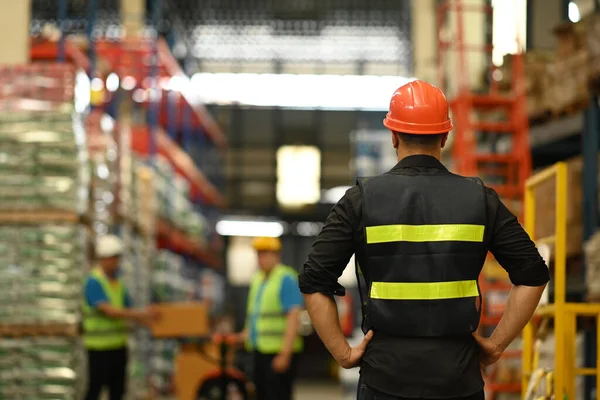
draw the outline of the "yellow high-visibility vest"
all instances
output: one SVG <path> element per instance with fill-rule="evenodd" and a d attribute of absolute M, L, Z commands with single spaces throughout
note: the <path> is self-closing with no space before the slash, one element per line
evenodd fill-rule
<path fill-rule="evenodd" d="M 281 301 L 281 288 L 285 277 L 290 276 L 297 280 L 297 273 L 293 268 L 282 265 L 277 265 L 267 277 L 262 271 L 256 274 L 252 281 L 248 298 L 247 315 L 247 328 L 249 332 L 251 328 L 249 325 L 253 318 L 256 318 L 256 343 L 254 343 L 250 337 L 246 342 L 246 347 L 248 351 L 256 351 L 266 354 L 275 354 L 281 351 L 283 344 L 287 320 L 287 316 L 284 311 Z M 300 352 L 303 348 L 303 342 L 302 338 L 299 334 L 294 342 L 293 349 L 294 352 Z M 257 303 L 257 298 L 261 289 L 260 303 Z"/>
<path fill-rule="evenodd" d="M 83 324 L 84 328 L 83 343 L 86 348 L 92 350 L 109 350 L 121 348 L 126 346 L 128 338 L 127 322 L 121 319 L 111 318 L 84 302 L 84 317 Z M 115 283 L 111 283 L 101 269 L 97 268 L 91 271 L 91 276 L 98 280 L 107 296 L 110 304 L 114 307 L 119 308 L 124 308 L 125 304 L 125 288 L 120 280 Z"/>

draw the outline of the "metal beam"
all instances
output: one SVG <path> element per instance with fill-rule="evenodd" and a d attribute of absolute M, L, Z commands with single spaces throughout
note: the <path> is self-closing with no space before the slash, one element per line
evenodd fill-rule
<path fill-rule="evenodd" d="M 598 214 L 598 153 L 600 145 L 600 109 L 598 105 L 598 97 L 591 94 L 589 104 L 587 109 L 584 113 L 584 129 L 582 133 L 583 175 L 583 236 L 584 240 L 588 240 L 597 230 L 599 221 Z M 594 367 L 598 364 L 595 355 L 596 333 L 592 330 L 586 328 L 584 343 L 585 362 L 584 367 Z M 595 385 L 595 380 L 591 377 L 585 377 L 585 400 L 591 399 L 591 394 Z M 583 263 L 581 278 L 585 283 L 586 271 L 586 263 Z"/>
<path fill-rule="evenodd" d="M 530 128 L 530 146 L 533 148 L 560 140 L 572 136 L 580 134 L 584 127 L 584 112 L 574 114 L 542 124 L 534 126 Z"/>

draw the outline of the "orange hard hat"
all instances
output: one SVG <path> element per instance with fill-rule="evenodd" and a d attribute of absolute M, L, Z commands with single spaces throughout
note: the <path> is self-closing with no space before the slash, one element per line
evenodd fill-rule
<path fill-rule="evenodd" d="M 402 86 L 395 91 L 390 102 L 389 110 L 383 122 L 384 126 L 393 131 L 410 134 L 440 134 L 449 132 L 453 126 L 449 116 L 448 104 L 445 96 L 439 88 L 421 80 L 414 80 Z"/>

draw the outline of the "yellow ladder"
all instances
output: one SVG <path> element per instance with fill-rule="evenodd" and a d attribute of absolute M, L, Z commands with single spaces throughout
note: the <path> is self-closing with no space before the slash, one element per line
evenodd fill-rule
<path fill-rule="evenodd" d="M 536 244 L 545 243 L 554 246 L 554 304 L 540 305 L 536 311 L 536 317 L 554 319 L 555 354 L 554 371 L 554 391 L 556 400 L 563 400 L 564 396 L 569 400 L 575 400 L 575 376 L 596 376 L 597 386 L 600 382 L 600 368 L 576 368 L 575 362 L 577 329 L 576 324 L 577 317 L 582 316 L 595 317 L 600 323 L 600 303 L 566 303 L 566 269 L 567 199 L 567 178 L 568 168 L 566 163 L 560 162 L 532 176 L 526 181 L 525 196 L 525 229 Z M 541 183 L 555 178 L 556 186 L 555 233 L 552 237 L 536 238 L 535 233 L 535 219 L 536 201 L 535 190 Z M 525 399 L 528 384 L 534 370 L 534 349 L 536 326 L 532 319 L 523 331 L 522 398 Z M 600 359 L 600 336 L 597 336 L 598 348 L 597 360 Z"/>

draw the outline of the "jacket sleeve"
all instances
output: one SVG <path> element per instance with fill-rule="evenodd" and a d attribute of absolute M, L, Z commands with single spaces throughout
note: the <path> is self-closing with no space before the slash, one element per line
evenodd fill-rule
<path fill-rule="evenodd" d="M 345 288 L 337 282 L 355 251 L 355 237 L 354 233 L 357 228 L 358 222 L 354 211 L 355 205 L 360 199 L 360 193 L 358 187 L 350 188 L 339 202 L 333 207 L 322 230 L 317 237 L 312 247 L 307 260 L 300 272 L 299 279 L 299 286 L 302 293 L 309 294 L 318 292 L 331 295 L 345 295 Z"/>
<path fill-rule="evenodd" d="M 549 269 L 537 249 L 534 243 L 513 214 L 508 209 L 502 202 L 494 191 L 488 188 L 488 202 L 495 202 L 495 216 L 489 249 L 501 266 L 508 272 L 510 280 L 514 285 L 537 286 L 543 285 L 549 281 Z"/>

